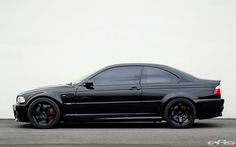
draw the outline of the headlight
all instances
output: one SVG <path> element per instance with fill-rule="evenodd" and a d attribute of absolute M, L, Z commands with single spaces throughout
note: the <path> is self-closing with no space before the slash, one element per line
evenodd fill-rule
<path fill-rule="evenodd" d="M 19 96 L 19 98 L 18 96 L 16 101 L 18 104 L 25 103 L 25 98 L 23 96 Z"/>

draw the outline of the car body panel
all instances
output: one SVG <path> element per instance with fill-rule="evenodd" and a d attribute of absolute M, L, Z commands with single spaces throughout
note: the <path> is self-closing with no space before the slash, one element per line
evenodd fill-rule
<path fill-rule="evenodd" d="M 130 88 L 140 85 L 118 85 L 114 86 L 94 86 L 94 89 L 87 89 L 83 86 L 79 86 L 76 93 L 75 99 L 77 99 L 77 102 L 67 107 L 73 107 L 73 110 L 68 112 L 68 113 L 75 114 L 81 114 L 112 113 L 133 113 L 139 110 L 138 106 L 141 99 L 141 90 L 131 90 Z"/>
<path fill-rule="evenodd" d="M 47 97 L 55 101 L 59 105 L 62 112 L 62 120 L 70 118 L 78 120 L 115 120 L 113 119 L 122 120 L 142 120 L 163 119 L 163 110 L 168 102 L 176 98 L 186 98 L 193 102 L 196 107 L 198 115 L 197 117 L 201 119 L 220 116 L 223 109 L 224 100 L 214 95 L 213 92 L 216 86 L 220 84 L 220 81 L 200 79 L 168 66 L 155 64 L 120 64 L 109 66 L 98 71 L 78 83 L 72 84 L 55 86 L 36 89 L 19 94 L 18 96 L 22 96 L 26 98 L 26 104 L 17 104 L 13 106 L 15 116 L 18 121 L 28 121 L 26 117 L 27 109 L 32 101 L 41 97 Z M 163 83 L 142 83 L 141 81 L 143 73 L 140 71 L 140 79 L 138 83 L 114 85 L 94 85 L 91 89 L 84 86 L 85 82 L 90 80 L 94 77 L 111 68 L 128 67 L 135 67 L 140 67 L 141 71 L 143 71 L 144 67 L 154 67 L 170 73 L 179 78 L 176 81 Z M 208 105 L 212 110 L 207 109 Z"/>

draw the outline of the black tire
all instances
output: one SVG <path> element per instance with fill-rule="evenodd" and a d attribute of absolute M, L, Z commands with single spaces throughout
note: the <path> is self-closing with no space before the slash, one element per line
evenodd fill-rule
<path fill-rule="evenodd" d="M 46 98 L 41 98 L 37 99 L 30 104 L 27 112 L 27 116 L 30 123 L 36 128 L 44 129 L 51 128 L 55 126 L 59 123 L 60 117 L 60 110 L 58 106 L 53 100 Z"/>
<path fill-rule="evenodd" d="M 166 121 L 167 121 L 169 125 L 175 128 L 187 128 L 191 126 L 193 124 L 196 117 L 196 109 L 193 103 L 190 101 L 186 99 L 182 98 L 176 98 L 168 103 L 165 108 L 164 113 L 164 117 Z"/>

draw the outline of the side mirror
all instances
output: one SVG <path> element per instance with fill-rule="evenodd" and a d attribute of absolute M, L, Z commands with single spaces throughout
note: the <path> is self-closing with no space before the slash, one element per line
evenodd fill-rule
<path fill-rule="evenodd" d="M 93 82 L 91 81 L 87 81 L 84 83 L 84 87 L 86 87 L 88 89 L 94 89 L 93 86 Z"/>

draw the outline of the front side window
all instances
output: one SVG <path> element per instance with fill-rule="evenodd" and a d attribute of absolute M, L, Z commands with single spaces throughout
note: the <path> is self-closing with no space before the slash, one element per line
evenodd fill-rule
<path fill-rule="evenodd" d="M 141 67 L 137 66 L 128 66 L 124 67 L 117 67 L 111 68 L 107 70 L 100 73 L 91 79 L 90 79 L 93 83 L 95 85 L 112 85 L 129 84 L 135 84 L 139 83 L 141 72 Z"/>
<path fill-rule="evenodd" d="M 178 77 L 177 77 L 171 73 L 167 71 L 157 68 L 153 67 L 144 67 L 143 70 L 142 78 L 141 83 L 163 83 L 176 82 L 178 79 Z"/>

